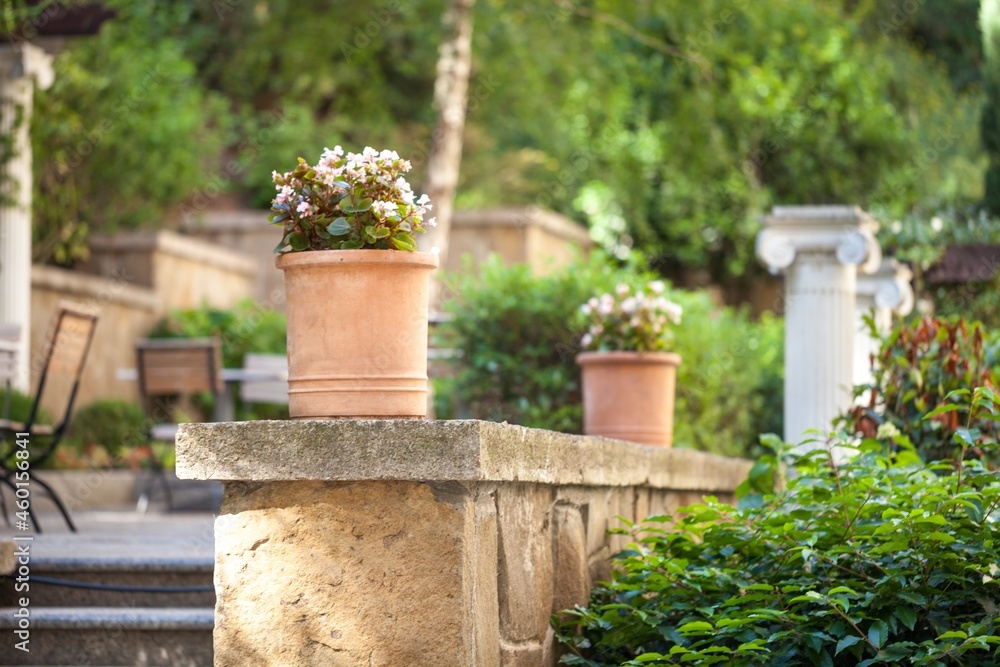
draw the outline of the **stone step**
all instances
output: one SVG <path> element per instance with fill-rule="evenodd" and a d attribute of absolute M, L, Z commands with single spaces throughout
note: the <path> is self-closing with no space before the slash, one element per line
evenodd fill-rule
<path fill-rule="evenodd" d="M 214 607 L 213 562 L 211 558 L 188 558 L 170 557 L 138 560 L 127 558 L 76 558 L 70 557 L 42 558 L 31 559 L 28 597 L 32 607 Z M 12 607 L 24 593 L 16 590 L 17 581 L 13 578 L 0 579 L 0 607 Z M 195 588 L 208 590 L 147 590 L 147 589 L 188 589 Z"/>
<path fill-rule="evenodd" d="M 125 667 L 135 666 L 210 667 L 213 663 L 212 633 L 214 624 L 214 608 L 94 608 L 47 607 L 35 608 L 30 609 L 29 652 L 5 648 L 0 661 L 1 665 L 20 665 L 80 667 L 86 666 Z M 12 631 L 18 628 L 15 609 L 3 607 L 0 611 L 0 632 L 13 643 L 18 640 Z"/>

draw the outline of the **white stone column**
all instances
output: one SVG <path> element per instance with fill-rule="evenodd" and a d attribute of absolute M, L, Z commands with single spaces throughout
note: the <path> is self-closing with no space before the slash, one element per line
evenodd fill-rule
<path fill-rule="evenodd" d="M 846 206 L 776 207 L 764 220 L 764 228 L 757 237 L 756 252 L 759 259 L 772 272 L 784 271 L 785 277 L 785 363 L 784 438 L 791 442 L 800 442 L 806 429 L 830 430 L 832 419 L 851 405 L 856 317 L 856 285 L 858 272 L 871 273 L 881 263 L 881 253 L 875 235 L 879 225 L 858 207 Z"/>
<path fill-rule="evenodd" d="M 882 261 L 877 271 L 869 275 L 859 275 L 857 281 L 857 301 L 854 378 L 854 385 L 868 384 L 872 381 L 871 364 L 871 355 L 879 352 L 879 340 L 871 335 L 868 325 L 864 321 L 864 317 L 873 313 L 873 317 L 876 329 L 880 337 L 891 330 L 893 313 L 904 316 L 910 313 L 914 306 L 914 293 L 911 285 L 912 270 L 893 259 L 889 258 Z"/>
<path fill-rule="evenodd" d="M 53 82 L 52 56 L 39 47 L 22 42 L 15 45 L 0 45 L 0 141 L 4 142 L 0 156 L 7 158 L 0 163 L 0 324 L 18 324 L 21 328 L 21 337 L 17 351 L 19 371 L 15 387 L 28 392 L 30 379 L 31 227 L 32 160 L 29 130 L 35 85 L 45 90 Z"/>

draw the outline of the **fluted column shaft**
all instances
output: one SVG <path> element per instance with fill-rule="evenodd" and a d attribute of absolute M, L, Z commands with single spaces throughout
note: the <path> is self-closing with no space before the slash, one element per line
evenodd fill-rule
<path fill-rule="evenodd" d="M 884 259 L 875 274 L 859 276 L 857 284 L 857 303 L 854 375 L 854 385 L 869 384 L 872 380 L 871 355 L 879 353 L 880 339 L 873 337 L 864 319 L 866 315 L 873 314 L 876 331 L 881 336 L 891 331 L 893 313 L 905 316 L 912 311 L 914 304 L 914 293 L 911 285 L 912 273 L 909 268 L 892 259 Z"/>
<path fill-rule="evenodd" d="M 37 46 L 22 44 L 0 46 L 0 136 L 3 142 L 0 158 L 0 324 L 18 324 L 21 328 L 18 350 L 18 374 L 14 384 L 17 389 L 28 392 L 30 377 L 31 260 L 31 235 L 32 156 L 29 131 L 35 85 L 46 88 L 52 81 L 51 57 Z"/>
<path fill-rule="evenodd" d="M 784 438 L 798 443 L 807 429 L 829 430 L 833 418 L 851 406 L 856 325 L 856 283 L 859 265 L 863 271 L 873 271 L 880 261 L 880 250 L 874 235 L 878 225 L 857 207 L 823 206 L 819 207 L 777 207 L 764 221 L 764 228 L 757 238 L 757 256 L 773 272 L 783 271 L 785 275 L 785 359 Z"/>

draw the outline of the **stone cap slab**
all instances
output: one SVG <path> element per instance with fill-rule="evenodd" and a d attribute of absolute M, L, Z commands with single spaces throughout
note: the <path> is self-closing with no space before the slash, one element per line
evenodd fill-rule
<path fill-rule="evenodd" d="M 329 481 L 395 480 L 479 482 L 483 481 L 602 486 L 645 486 L 664 489 L 729 492 L 745 479 L 752 463 L 689 450 L 652 447 L 592 436 L 577 436 L 538 429 L 474 420 L 425 421 L 413 420 L 333 420 L 329 421 L 289 420 L 182 424 L 178 432 L 176 472 L 179 478 L 230 481 L 316 480 Z"/>

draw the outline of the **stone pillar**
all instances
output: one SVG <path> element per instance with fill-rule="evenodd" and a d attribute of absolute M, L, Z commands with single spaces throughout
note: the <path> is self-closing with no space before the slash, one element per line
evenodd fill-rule
<path fill-rule="evenodd" d="M 874 274 L 857 276 L 857 316 L 855 347 L 854 385 L 868 384 L 872 381 L 871 364 L 871 356 L 879 352 L 879 340 L 872 336 L 864 318 L 872 315 L 878 335 L 883 335 L 891 330 L 893 313 L 904 316 L 910 313 L 914 306 L 914 293 L 911 285 L 912 273 L 910 269 L 892 258 L 886 258 Z"/>
<path fill-rule="evenodd" d="M 32 156 L 29 132 L 35 85 L 42 89 L 48 88 L 53 81 L 52 56 L 39 47 L 25 42 L 0 46 L 0 137 L 3 144 L 0 148 L 0 324 L 18 324 L 21 328 L 21 338 L 17 353 L 19 369 L 15 387 L 23 391 L 29 391 L 30 374 L 31 235 Z"/>
<path fill-rule="evenodd" d="M 733 490 L 747 475 L 751 463 L 687 450 L 675 450 L 479 421 L 354 420 L 322 421 L 291 420 L 181 425 L 177 440 L 177 473 L 182 478 L 223 480 L 226 491 L 215 527 L 215 583 L 217 598 L 214 641 L 215 667 L 458 665 L 482 667 L 554 667 L 559 653 L 549 621 L 552 614 L 587 601 L 593 582 L 610 577 L 609 557 L 625 546 L 627 538 L 606 532 L 620 525 L 616 515 L 632 521 L 676 509 L 712 494 L 731 501 Z"/>
<path fill-rule="evenodd" d="M 799 442 L 807 429 L 830 430 L 832 418 L 850 407 L 854 374 L 854 343 L 856 332 L 856 284 L 858 271 L 871 274 L 881 263 L 880 248 L 875 237 L 878 224 L 858 207 L 842 206 L 776 207 L 764 220 L 764 228 L 757 237 L 756 252 L 760 261 L 772 272 L 784 271 L 785 277 L 785 331 L 784 438 L 791 442 Z"/>

